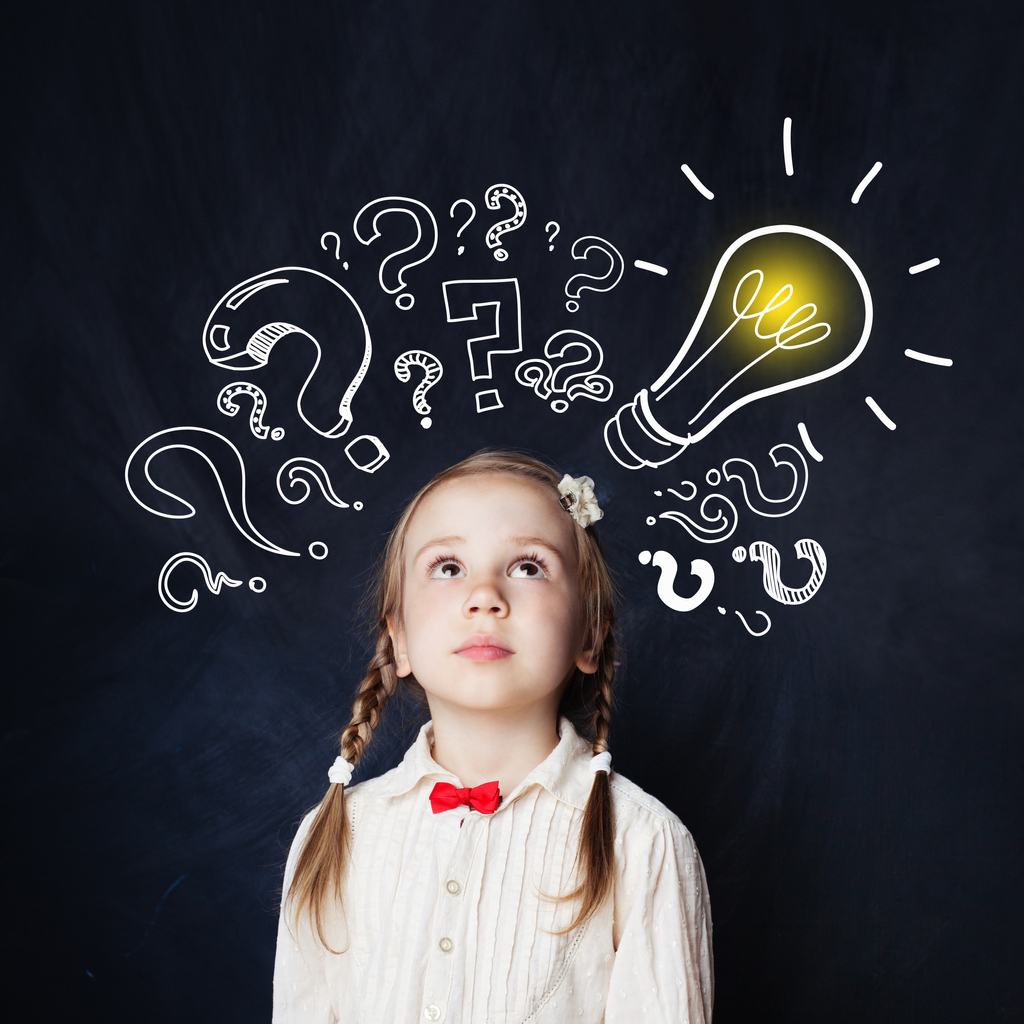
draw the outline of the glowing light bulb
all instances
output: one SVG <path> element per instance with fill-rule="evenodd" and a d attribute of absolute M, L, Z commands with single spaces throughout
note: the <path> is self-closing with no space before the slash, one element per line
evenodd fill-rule
<path fill-rule="evenodd" d="M 828 378 L 848 367 L 864 351 L 874 318 L 871 297 L 864 275 L 844 249 L 820 233 L 795 225 L 772 225 L 750 231 L 733 242 L 720 259 L 695 322 L 667 368 L 649 388 L 644 388 L 605 425 L 605 439 L 610 453 L 628 469 L 662 466 L 708 435 L 732 413 L 755 400 Z"/>

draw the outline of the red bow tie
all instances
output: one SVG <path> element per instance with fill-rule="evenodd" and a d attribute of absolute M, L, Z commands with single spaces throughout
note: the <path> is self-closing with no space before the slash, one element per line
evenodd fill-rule
<path fill-rule="evenodd" d="M 435 814 L 466 804 L 483 814 L 493 814 L 498 807 L 500 800 L 498 780 L 470 788 L 458 788 L 448 782 L 440 782 L 436 784 L 429 797 L 432 809 Z"/>

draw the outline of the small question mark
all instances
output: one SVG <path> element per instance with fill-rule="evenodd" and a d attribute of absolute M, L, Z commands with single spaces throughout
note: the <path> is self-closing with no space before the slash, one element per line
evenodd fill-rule
<path fill-rule="evenodd" d="M 560 227 L 556 221 L 549 221 L 545 226 L 545 232 L 552 231 L 548 238 L 549 243 L 553 243 L 554 239 L 560 231 Z M 554 247 L 554 244 L 549 244 L 549 251 L 553 251 Z"/>
<path fill-rule="evenodd" d="M 413 392 L 413 407 L 422 417 L 420 424 L 424 429 L 429 429 L 433 423 L 429 415 L 431 407 L 426 400 L 426 394 L 443 376 L 443 367 L 439 359 L 433 354 L 423 350 L 411 350 L 398 355 L 394 364 L 394 372 L 397 378 L 404 383 L 411 379 L 411 366 L 417 366 L 423 369 L 424 375 Z"/>
<path fill-rule="evenodd" d="M 321 248 L 325 251 L 327 251 L 326 239 L 332 236 L 336 239 L 335 251 L 335 256 L 336 260 L 340 259 L 340 247 L 341 239 L 339 234 L 333 231 L 327 231 L 322 235 L 320 240 Z"/>
<path fill-rule="evenodd" d="M 379 219 L 388 214 L 401 213 L 411 218 L 416 226 L 416 236 L 412 243 L 389 254 L 380 264 L 378 278 L 381 287 L 387 294 L 398 294 L 395 301 L 398 308 L 407 311 L 413 307 L 415 299 L 411 292 L 402 292 L 408 286 L 403 276 L 405 271 L 424 262 L 432 256 L 436 248 L 438 233 L 436 221 L 430 209 L 420 201 L 406 197 L 389 196 L 377 199 L 364 205 L 356 215 L 353 222 L 353 230 L 357 239 L 366 246 L 382 236 L 378 224 Z M 399 264 L 394 279 L 396 283 L 389 285 L 385 279 L 391 277 L 390 270 L 392 263 L 407 254 L 415 257 Z"/>
<path fill-rule="evenodd" d="M 257 438 L 263 440 L 269 436 L 275 441 L 283 438 L 286 430 L 281 427 L 270 428 L 264 425 L 263 418 L 268 399 L 262 389 L 250 382 L 237 382 L 225 386 L 218 395 L 217 400 L 218 409 L 227 416 L 235 417 L 240 409 L 237 398 L 242 395 L 251 397 L 253 401 L 249 422 L 251 432 Z"/>
<path fill-rule="evenodd" d="M 827 569 L 827 559 L 822 545 L 811 539 L 800 539 L 794 545 L 797 557 L 811 562 L 812 569 L 809 579 L 802 587 L 794 588 L 784 585 L 780 577 L 780 552 L 772 545 L 763 541 L 756 541 L 749 546 L 750 560 L 763 562 L 762 582 L 766 593 L 776 601 L 786 605 L 798 605 L 810 600 L 817 592 L 825 577 Z M 746 553 L 741 546 L 733 550 L 733 559 L 742 563 Z"/>
<path fill-rule="evenodd" d="M 487 247 L 494 250 L 494 258 L 499 261 L 507 261 L 509 253 L 503 248 L 498 247 L 501 236 L 519 229 L 527 220 L 527 209 L 525 200 L 514 186 L 499 183 L 491 186 L 485 192 L 485 203 L 489 210 L 500 210 L 502 200 L 512 203 L 515 211 L 511 219 L 500 221 L 489 227 L 485 234 Z"/>
<path fill-rule="evenodd" d="M 469 199 L 461 198 L 452 203 L 449 213 L 450 218 L 454 218 L 455 210 L 460 203 L 466 203 L 470 208 L 470 216 L 462 225 L 459 229 L 456 234 L 457 239 L 461 236 L 462 232 L 466 229 L 476 216 L 476 209 L 474 204 Z M 460 245 L 457 251 L 457 255 L 462 255 L 465 250 L 465 245 Z"/>
<path fill-rule="evenodd" d="M 690 598 L 681 597 L 674 592 L 673 587 L 678 570 L 678 563 L 670 553 L 660 550 L 653 554 L 646 550 L 639 553 L 638 559 L 642 565 L 652 564 L 661 571 L 657 587 L 658 596 L 664 604 L 674 611 L 689 612 L 701 605 L 711 593 L 715 582 L 715 572 L 710 563 L 703 559 L 693 559 L 690 564 L 690 574 L 700 579 L 700 585 L 696 593 Z"/>
<path fill-rule="evenodd" d="M 615 387 L 609 378 L 597 372 L 603 364 L 603 351 L 596 339 L 579 331 L 563 330 L 551 336 L 544 345 L 544 359 L 535 358 L 525 360 L 516 367 L 515 375 L 518 382 L 533 389 L 540 398 L 547 400 L 553 392 L 564 394 L 568 397 L 554 399 L 550 404 L 554 412 L 563 413 L 577 397 L 586 397 L 600 402 L 609 401 Z"/>
<path fill-rule="evenodd" d="M 583 236 L 572 243 L 571 254 L 575 260 L 586 260 L 592 250 L 596 250 L 603 253 L 610 261 L 608 272 L 602 275 L 577 274 L 570 278 L 565 287 L 565 293 L 569 298 L 565 306 L 569 312 L 576 312 L 579 308 L 579 301 L 582 290 L 592 290 L 596 292 L 606 292 L 612 290 L 619 282 L 623 274 L 624 266 L 623 258 L 617 249 L 608 241 L 596 236 Z M 584 284 L 585 281 L 595 282 L 590 284 Z"/>

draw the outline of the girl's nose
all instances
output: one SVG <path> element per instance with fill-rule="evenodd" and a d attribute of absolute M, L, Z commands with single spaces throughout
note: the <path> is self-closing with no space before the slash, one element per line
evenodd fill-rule
<path fill-rule="evenodd" d="M 498 586 L 491 582 L 481 582 L 474 587 L 468 596 L 463 608 L 465 616 L 470 617 L 482 614 L 493 614 L 500 619 L 508 615 L 509 607 L 507 601 Z"/>

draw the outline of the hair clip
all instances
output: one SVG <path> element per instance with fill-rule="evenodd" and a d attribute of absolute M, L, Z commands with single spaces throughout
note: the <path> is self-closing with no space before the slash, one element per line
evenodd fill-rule
<path fill-rule="evenodd" d="M 602 518 L 604 513 L 599 506 L 594 491 L 594 480 L 588 476 L 573 477 L 566 473 L 558 485 L 560 503 L 581 527 L 585 528 Z"/>
<path fill-rule="evenodd" d="M 347 786 L 351 779 L 355 766 L 339 755 L 329 770 L 328 775 L 329 783 Z"/>

